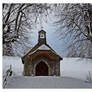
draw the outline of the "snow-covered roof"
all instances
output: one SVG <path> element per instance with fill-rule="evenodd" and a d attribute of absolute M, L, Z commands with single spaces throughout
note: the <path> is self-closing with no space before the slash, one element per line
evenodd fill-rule
<path fill-rule="evenodd" d="M 32 52 L 28 54 L 33 54 L 34 53 L 38 50 L 50 50 L 50 48 L 44 44 L 42 45 L 38 48 Z"/>
<path fill-rule="evenodd" d="M 37 49 L 42 50 L 50 50 L 50 48 L 48 47 L 44 44 L 42 45 Z"/>

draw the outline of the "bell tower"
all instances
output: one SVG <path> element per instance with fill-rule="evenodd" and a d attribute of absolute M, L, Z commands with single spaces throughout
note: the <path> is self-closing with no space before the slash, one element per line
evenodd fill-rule
<path fill-rule="evenodd" d="M 38 36 L 38 43 L 41 44 L 46 44 L 46 32 L 44 30 L 40 30 Z"/>

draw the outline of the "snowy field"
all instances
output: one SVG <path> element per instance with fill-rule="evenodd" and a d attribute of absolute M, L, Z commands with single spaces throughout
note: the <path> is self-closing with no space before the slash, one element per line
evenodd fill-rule
<path fill-rule="evenodd" d="M 89 72 L 90 72 L 90 73 L 92 77 L 92 59 L 78 58 L 63 58 L 63 61 L 62 59 L 61 64 L 60 69 L 61 67 L 60 71 L 61 69 L 61 75 L 64 76 L 76 78 L 84 80 L 86 80 L 86 78 Z"/>
<path fill-rule="evenodd" d="M 48 87 L 53 88 L 92 88 L 92 83 L 85 83 L 86 80 L 89 72 L 90 72 L 91 78 L 92 80 L 92 59 L 88 59 L 76 58 L 63 58 L 63 59 L 60 64 L 61 77 L 41 77 L 43 76 L 35 77 L 26 77 L 22 76 L 23 72 L 23 65 L 20 57 L 13 57 L 3 56 L 3 74 L 4 76 L 6 72 L 10 67 L 11 64 L 14 76 L 8 79 L 8 84 L 6 88 L 34 88 L 34 87 L 38 88 L 42 87 L 40 88 L 50 88 Z M 25 86 L 25 85 L 29 85 L 30 86 Z M 35 85 L 37 86 L 34 86 Z"/>
<path fill-rule="evenodd" d="M 42 77 L 44 76 L 32 77 L 25 77 L 21 76 L 19 77 L 12 77 L 9 79 L 8 80 L 8 86 L 7 84 L 6 88 L 92 88 L 92 83 L 86 83 L 83 81 L 78 79 L 66 77 L 58 77 L 52 76 L 54 77 L 49 76 L 49 77 L 46 76 Z"/>
<path fill-rule="evenodd" d="M 5 75 L 6 71 L 10 68 L 10 64 L 12 67 L 11 67 L 13 71 L 13 73 L 16 77 L 17 76 L 21 76 L 23 72 L 23 65 L 20 57 L 16 57 L 8 56 L 3 56 L 3 63 L 2 61 L 3 65 L 3 75 Z"/>

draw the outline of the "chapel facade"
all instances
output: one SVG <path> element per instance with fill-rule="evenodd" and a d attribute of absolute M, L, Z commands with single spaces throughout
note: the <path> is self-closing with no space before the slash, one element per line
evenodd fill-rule
<path fill-rule="evenodd" d="M 62 58 L 48 45 L 46 41 L 46 32 L 44 30 L 40 30 L 42 31 L 39 31 L 38 36 L 38 42 L 27 54 L 22 57 L 22 62 L 24 65 L 24 76 L 60 76 L 60 60 L 62 60 Z"/>

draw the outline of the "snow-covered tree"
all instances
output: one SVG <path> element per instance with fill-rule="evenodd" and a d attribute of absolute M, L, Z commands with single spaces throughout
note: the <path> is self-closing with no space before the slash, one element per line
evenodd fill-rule
<path fill-rule="evenodd" d="M 29 42 L 28 38 L 28 34 L 31 34 L 32 33 L 31 29 L 32 29 L 34 25 L 35 27 L 38 17 L 39 19 L 39 15 L 46 11 L 48 10 L 46 9 L 50 8 L 46 5 L 48 4 L 28 4 L 22 3 L 12 4 L 4 3 L 3 6 L 2 11 L 3 9 L 3 55 L 14 55 L 13 48 L 14 44 L 16 48 L 15 49 L 17 48 L 16 43 L 17 45 L 20 44 L 23 49 L 27 46 L 27 43 L 32 43 L 30 42 Z"/>
<path fill-rule="evenodd" d="M 56 11 L 56 16 L 60 17 L 59 18 L 57 22 L 56 23 L 60 25 L 59 30 L 58 28 L 60 35 L 61 33 L 61 37 L 64 36 L 65 38 L 70 37 L 72 38 L 72 43 L 70 45 L 72 44 L 76 47 L 74 48 L 80 49 L 79 52 L 83 54 L 82 51 L 83 50 L 79 48 L 82 48 L 86 51 L 84 52 L 89 52 L 90 56 L 92 56 L 92 52 L 91 54 L 92 48 L 92 4 L 61 4 L 57 6 L 59 8 L 56 8 L 55 13 Z M 86 49 L 90 49 L 90 53 L 88 50 Z"/>

